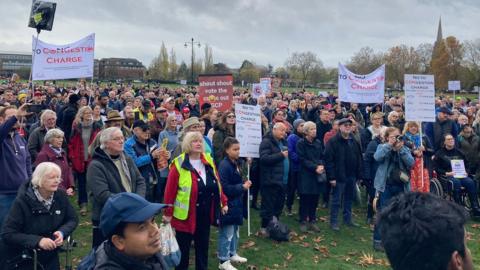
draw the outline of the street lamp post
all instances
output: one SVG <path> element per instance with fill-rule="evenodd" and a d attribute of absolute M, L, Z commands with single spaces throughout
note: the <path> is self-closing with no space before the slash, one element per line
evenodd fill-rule
<path fill-rule="evenodd" d="M 200 49 L 201 45 L 200 42 L 196 41 L 194 41 L 194 38 L 191 38 L 191 41 L 184 42 L 186 43 L 184 45 L 186 49 L 189 46 L 191 46 L 192 51 L 191 54 L 191 82 L 193 85 L 194 81 L 194 46 L 197 45 Z"/>

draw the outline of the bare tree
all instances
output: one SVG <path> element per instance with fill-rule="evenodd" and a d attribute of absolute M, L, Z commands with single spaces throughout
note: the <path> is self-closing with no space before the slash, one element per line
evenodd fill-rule
<path fill-rule="evenodd" d="M 383 64 L 383 58 L 384 58 L 382 53 L 375 53 L 371 47 L 363 47 L 353 56 L 347 66 L 352 72 L 359 74 L 366 74 L 370 73 Z"/>
<path fill-rule="evenodd" d="M 323 64 L 313 52 L 308 51 L 306 52 L 296 52 L 291 55 L 287 60 L 285 64 L 289 72 L 294 78 L 298 76 L 301 81 L 302 87 L 305 87 L 305 83 L 311 74 L 313 70 L 323 68 Z"/>

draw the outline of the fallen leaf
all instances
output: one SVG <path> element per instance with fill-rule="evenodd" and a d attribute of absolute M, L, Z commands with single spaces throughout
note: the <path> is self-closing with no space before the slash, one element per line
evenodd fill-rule
<path fill-rule="evenodd" d="M 323 216 L 324 217 L 320 217 L 319 220 L 322 222 L 326 222 L 327 221 L 327 217 Z"/>
<path fill-rule="evenodd" d="M 293 258 L 293 254 L 292 254 L 289 252 L 287 252 L 287 256 L 286 254 L 285 258 L 288 262 L 289 261 Z"/>
<path fill-rule="evenodd" d="M 480 229 L 480 224 L 473 224 L 470 226 L 474 229 Z"/>
<path fill-rule="evenodd" d="M 243 249 L 247 249 L 252 247 L 256 245 L 256 243 L 255 242 L 250 240 L 251 241 L 247 241 L 241 245 L 242 250 Z"/>
<path fill-rule="evenodd" d="M 320 257 L 318 255 L 314 255 L 313 258 L 313 260 L 317 265 L 320 260 Z"/>
<path fill-rule="evenodd" d="M 304 247 L 309 247 L 310 245 L 310 243 L 306 242 L 304 242 L 300 245 Z"/>
<path fill-rule="evenodd" d="M 336 241 L 332 241 L 330 244 L 331 246 L 336 247 L 337 246 L 337 242 Z"/>
<path fill-rule="evenodd" d="M 314 237 L 313 242 L 318 243 L 319 243 L 325 239 L 321 236 L 319 236 L 315 238 Z"/>
<path fill-rule="evenodd" d="M 246 269 L 249 270 L 258 270 L 257 266 L 255 265 L 248 265 Z"/>

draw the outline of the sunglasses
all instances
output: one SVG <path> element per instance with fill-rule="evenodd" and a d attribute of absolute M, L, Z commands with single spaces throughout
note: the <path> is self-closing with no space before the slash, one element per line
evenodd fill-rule
<path fill-rule="evenodd" d="M 227 118 L 235 118 L 235 115 L 228 115 Z"/>

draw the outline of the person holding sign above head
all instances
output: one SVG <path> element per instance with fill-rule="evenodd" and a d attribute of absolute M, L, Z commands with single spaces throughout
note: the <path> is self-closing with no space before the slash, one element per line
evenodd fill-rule
<path fill-rule="evenodd" d="M 477 190 L 475 183 L 469 176 L 470 168 L 470 162 L 465 157 L 464 153 L 457 148 L 455 144 L 455 138 L 450 134 L 446 134 L 444 137 L 444 144 L 442 148 L 435 153 L 434 160 L 434 167 L 440 179 L 446 180 L 453 185 L 453 198 L 455 202 L 460 203 L 460 193 L 462 186 L 466 189 L 472 208 L 472 214 L 476 217 L 480 217 L 480 213 Z M 450 187 L 450 183 L 446 186 Z"/>

